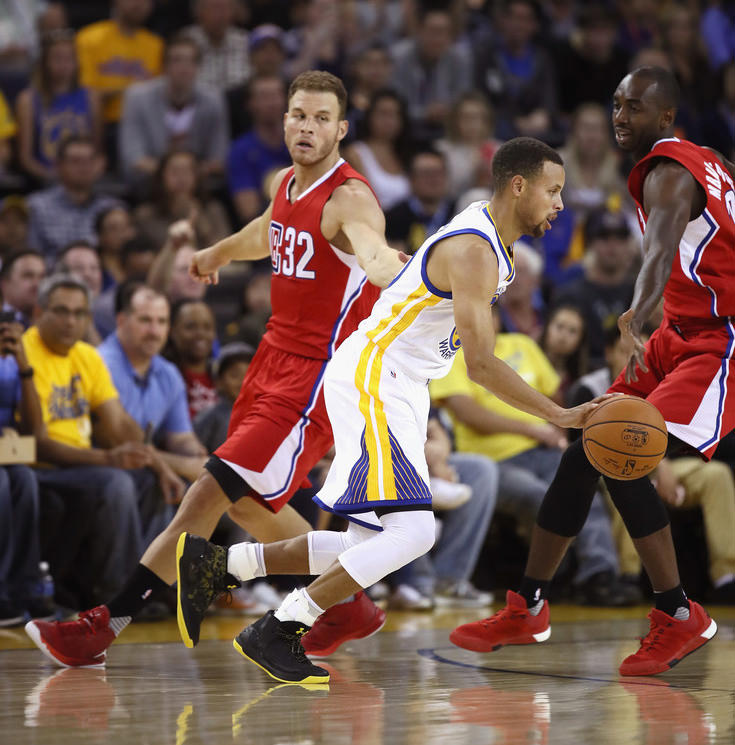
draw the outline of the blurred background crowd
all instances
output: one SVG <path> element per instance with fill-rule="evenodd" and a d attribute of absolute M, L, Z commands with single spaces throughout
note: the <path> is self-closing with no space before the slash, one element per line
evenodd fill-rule
<path fill-rule="evenodd" d="M 682 91 L 677 134 L 735 159 L 735 3 L 691 0 L 147 0 L 0 0 L 0 364 L 0 424 L 36 437 L 36 463 L 0 465 L 0 626 L 97 604 L 112 596 L 226 432 L 229 411 L 270 316 L 270 263 L 235 262 L 212 288 L 196 283 L 187 274 L 191 254 L 238 229 L 266 207 L 270 177 L 291 162 L 281 134 L 289 81 L 305 69 L 326 69 L 346 81 L 350 129 L 341 154 L 371 182 L 385 215 L 388 242 L 410 254 L 458 210 L 492 194 L 491 160 L 499 144 L 517 135 L 532 135 L 559 149 L 566 166 L 565 209 L 544 238 L 514 245 L 516 279 L 497 305 L 498 354 L 530 384 L 560 402 L 576 404 L 603 392 L 623 365 L 615 319 L 629 306 L 640 257 L 640 233 L 625 181 L 630 165 L 616 150 L 610 123 L 612 93 L 628 69 L 655 64 L 673 70 Z M 432 555 L 413 563 L 371 593 L 396 608 L 487 605 L 494 589 L 512 586 L 520 575 L 528 532 L 570 434 L 514 410 L 468 380 L 460 352 L 449 376 L 431 387 L 435 406 L 426 451 L 442 530 Z M 670 508 L 684 581 L 692 596 L 735 605 L 735 449 L 729 436 L 710 464 L 691 456 L 663 462 L 654 479 Z M 648 590 L 636 555 L 602 489 L 556 585 L 558 595 L 573 602 L 617 606 L 639 602 Z M 277 590 L 265 584 L 242 592 L 230 610 L 256 610 L 279 603 Z M 294 500 L 314 524 L 325 525 L 305 491 Z M 55 595 L 38 574 L 41 559 L 50 566 Z M 191 235 L 169 230 L 181 218 L 191 221 Z M 226 518 L 220 527 L 222 541 L 238 535 Z M 327 462 L 312 474 L 317 489 Z"/>

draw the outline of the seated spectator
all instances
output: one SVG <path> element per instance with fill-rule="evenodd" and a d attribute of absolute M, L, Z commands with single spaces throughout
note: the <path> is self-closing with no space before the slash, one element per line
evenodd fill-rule
<path fill-rule="evenodd" d="M 192 420 L 200 412 L 216 402 L 217 394 L 212 374 L 213 350 L 216 337 L 214 316 L 208 305 L 202 301 L 184 300 L 173 305 L 171 316 L 171 326 L 169 340 L 165 354 L 179 369 L 184 378 L 189 409 Z"/>
<path fill-rule="evenodd" d="M 144 282 L 155 258 L 156 253 L 152 244 L 138 237 L 133 237 L 123 245 L 120 258 L 120 266 L 122 273 L 119 285 L 111 285 L 98 296 L 92 307 L 94 323 L 100 336 L 104 339 L 116 329 L 116 315 L 115 302 L 117 292 L 120 286 L 130 281 Z"/>
<path fill-rule="evenodd" d="M 567 442 L 566 433 L 547 422 L 514 408 L 469 379 L 461 348 L 447 377 L 431 383 L 430 391 L 433 398 L 447 408 L 453 419 L 458 451 L 482 454 L 495 460 L 500 468 L 497 510 L 515 517 L 522 535 L 529 536 L 542 500 L 554 476 Z M 598 492 L 594 499 L 589 516 L 574 544 L 577 566 L 573 582 L 576 596 L 584 603 L 613 606 L 630 604 L 636 600 L 629 588 L 618 581 L 618 559 L 613 541 L 610 520 L 604 501 Z M 505 362 L 531 386 L 551 398 L 557 393 L 560 379 L 541 349 L 527 335 L 515 333 L 497 333 L 495 355 Z M 499 327 L 499 315 L 495 313 L 495 323 Z"/>
<path fill-rule="evenodd" d="M 516 241 L 513 246 L 513 263 L 515 274 L 514 280 L 500 297 L 497 309 L 504 331 L 525 334 L 535 341 L 539 341 L 543 330 L 546 309 L 541 292 L 541 279 L 543 271 L 543 260 L 536 251 L 523 241 Z"/>
<path fill-rule="evenodd" d="M 441 531 L 432 551 L 398 570 L 390 578 L 395 588 L 388 602 L 390 608 L 422 610 L 435 606 L 450 607 L 488 607 L 493 600 L 492 593 L 480 591 L 471 583 L 470 578 L 476 566 L 494 510 L 498 492 L 498 466 L 489 458 L 478 454 L 453 452 L 451 438 L 435 411 L 429 418 L 425 448 L 434 508 L 441 523 Z"/>
<path fill-rule="evenodd" d="M 57 152 L 56 168 L 59 184 L 31 194 L 28 200 L 30 215 L 29 245 L 42 253 L 49 262 L 53 263 L 59 250 L 70 242 L 77 240 L 93 241 L 96 220 L 99 213 L 118 203 L 114 198 L 96 193 L 95 187 L 102 172 L 102 161 L 91 138 L 84 136 L 72 136 L 60 143 Z"/>
<path fill-rule="evenodd" d="M 472 64 L 470 55 L 462 48 L 454 43 L 455 31 L 451 13 L 447 8 L 429 6 L 421 11 L 417 29 L 414 35 L 396 43 L 392 50 L 394 67 L 393 85 L 406 102 L 417 139 L 433 139 L 443 134 L 444 123 L 450 107 L 456 97 L 472 87 Z"/>
<path fill-rule="evenodd" d="M 475 45 L 476 87 L 486 94 L 496 113 L 496 136 L 504 141 L 517 136 L 531 136 L 539 138 L 553 146 L 561 145 L 563 132 L 559 119 L 558 96 L 554 68 L 546 51 L 535 40 L 539 23 L 537 3 L 532 0 L 506 0 L 496 5 L 496 33 L 478 40 Z"/>
<path fill-rule="evenodd" d="M 349 127 L 346 140 L 351 142 L 356 138 L 372 99 L 376 92 L 390 88 L 393 70 L 392 59 L 386 47 L 379 43 L 374 43 L 358 52 L 349 64 L 347 116 Z"/>
<path fill-rule="evenodd" d="M 23 187 L 22 180 L 12 171 L 14 156 L 14 139 L 18 131 L 17 125 L 14 119 L 10 108 L 1 90 L 0 91 L 0 191 L 5 192 Z"/>
<path fill-rule="evenodd" d="M 367 178 L 383 210 L 388 211 L 399 203 L 409 198 L 411 188 L 407 172 L 408 162 L 411 150 L 410 124 L 405 103 L 393 90 L 383 89 L 373 94 L 357 133 L 358 139 L 344 149 L 344 157 L 353 167 Z"/>
<path fill-rule="evenodd" d="M 46 264 L 42 255 L 36 251 L 29 249 L 25 249 L 6 257 L 0 269 L 0 293 L 4 299 L 5 307 L 13 310 L 20 314 L 19 320 L 26 327 L 32 322 L 35 312 L 40 284 L 46 275 Z"/>
<path fill-rule="evenodd" d="M 487 187 L 491 180 L 491 164 L 493 156 L 500 143 L 494 137 L 494 114 L 485 96 L 477 91 L 470 91 L 459 97 L 453 104 L 448 116 L 446 137 L 436 142 L 436 147 L 446 158 L 449 176 L 449 193 L 455 200 L 472 187 Z"/>
<path fill-rule="evenodd" d="M 169 226 L 179 220 L 192 216 L 197 245 L 205 246 L 213 244 L 231 233 L 229 222 L 225 209 L 218 200 L 204 196 L 196 159 L 193 154 L 185 151 L 173 151 L 162 157 L 153 180 L 151 200 L 140 205 L 133 212 L 135 227 L 140 235 L 157 247 L 162 247 L 165 243 Z"/>
<path fill-rule="evenodd" d="M 166 501 L 170 504 L 178 503 L 185 492 L 181 477 L 189 482 L 195 481 L 204 465 L 206 451 L 193 432 L 189 415 L 185 384 L 176 366 L 161 357 L 160 353 L 166 341 L 169 328 L 169 304 L 165 297 L 142 284 L 124 286 L 118 296 L 117 329 L 99 346 L 99 351 L 110 372 L 124 409 L 148 436 L 165 468 Z M 144 523 L 154 537 L 165 527 L 172 513 L 160 514 L 153 531 L 151 515 Z"/>
<path fill-rule="evenodd" d="M 615 325 L 620 314 L 630 306 L 633 294 L 633 283 L 631 276 L 636 250 L 631 239 L 631 232 L 623 213 L 600 210 L 590 214 L 584 226 L 585 255 L 583 276 L 557 288 L 552 298 L 553 304 L 567 303 L 577 306 L 582 312 L 588 324 L 590 367 L 593 369 L 604 365 L 604 330 Z"/>
<path fill-rule="evenodd" d="M 125 271 L 122 265 L 122 247 L 136 235 L 131 214 L 127 206 L 121 204 L 108 208 L 98 214 L 95 224 L 96 243 L 102 266 L 103 276 L 103 291 L 123 281 L 126 277 Z"/>
<path fill-rule="evenodd" d="M 229 190 L 239 219 L 245 224 L 261 213 L 268 203 L 266 179 L 275 171 L 290 164 L 291 159 L 283 137 L 283 115 L 287 108 L 286 89 L 283 79 L 274 75 L 251 78 L 248 89 L 248 107 L 252 124 L 251 129 L 233 142 L 228 155 L 228 172 Z"/>
<path fill-rule="evenodd" d="M 559 392 L 560 396 L 557 402 L 562 405 L 569 387 L 588 371 L 588 337 L 586 320 L 579 309 L 575 305 L 564 304 L 556 306 L 549 314 L 540 338 L 539 345 L 560 378 Z"/>
<path fill-rule="evenodd" d="M 709 111 L 703 112 L 702 123 L 702 141 L 721 153 L 727 158 L 731 160 L 735 159 L 735 57 L 732 62 L 724 66 L 719 73 L 722 82 L 721 86 L 722 94 L 715 105 Z"/>
<path fill-rule="evenodd" d="M 52 619 L 55 609 L 50 600 L 40 595 L 39 580 L 40 547 L 39 542 L 39 496 L 37 480 L 32 470 L 26 465 L 4 465 L 0 463 L 0 627 L 14 626 L 24 621 L 27 613 L 30 617 Z M 7 432 L 17 425 L 21 434 L 35 434 L 41 425 L 39 401 L 33 382 L 33 371 L 28 362 L 21 342 L 22 326 L 3 317 L 0 321 L 0 437 L 13 436 Z"/>
<path fill-rule="evenodd" d="M 82 280 L 89 290 L 90 296 L 90 301 L 93 307 L 102 290 L 102 269 L 98 253 L 92 245 L 85 241 L 76 241 L 63 248 L 59 254 L 54 269 L 54 273 L 70 274 Z M 94 346 L 98 346 L 102 339 L 96 328 L 91 316 L 82 340 Z"/>
<path fill-rule="evenodd" d="M 252 30 L 249 37 L 250 79 L 276 77 L 285 81 L 287 76 L 284 70 L 286 58 L 283 29 L 273 24 L 261 24 Z M 249 101 L 250 97 L 250 85 L 245 82 L 230 89 L 226 94 L 231 136 L 237 138 L 251 129 L 252 125 Z"/>
<path fill-rule="evenodd" d="M 210 454 L 225 441 L 233 405 L 240 391 L 246 373 L 255 351 L 250 345 L 243 342 L 233 342 L 222 347 L 212 370 L 218 396 L 216 402 L 198 412 L 193 422 L 194 432 Z"/>
<path fill-rule="evenodd" d="M 270 294 L 270 289 L 272 270 L 269 264 L 256 264 L 251 272 L 244 281 L 242 295 L 242 305 L 236 318 L 225 323 L 222 329 L 223 341 L 228 342 L 240 341 L 257 348 L 266 330 L 267 323 L 272 313 Z M 217 322 L 221 321 L 218 315 Z"/>
<path fill-rule="evenodd" d="M 23 197 L 16 195 L 9 195 L 0 201 L 0 264 L 9 256 L 26 249 L 28 245 L 29 213 L 26 201 Z"/>
<path fill-rule="evenodd" d="M 410 195 L 386 213 L 386 238 L 390 245 L 412 255 L 427 238 L 448 222 L 454 210 L 454 204 L 448 192 L 448 177 L 445 157 L 436 150 L 424 148 L 412 155 L 409 168 L 410 184 Z"/>
<path fill-rule="evenodd" d="M 248 52 L 248 37 L 246 32 L 234 25 L 235 13 L 235 0 L 194 0 L 193 7 L 196 24 L 185 29 L 185 33 L 196 41 L 201 51 L 201 63 L 198 78 L 198 82 L 207 88 L 225 91 L 242 83 L 248 78 L 250 71 Z"/>
<path fill-rule="evenodd" d="M 200 163 L 201 175 L 206 179 L 219 178 L 223 175 L 228 143 L 228 131 L 223 98 L 220 92 L 206 89 L 196 84 L 200 53 L 197 44 L 186 35 L 178 34 L 167 41 L 162 75 L 152 80 L 132 85 L 125 91 L 119 137 L 119 163 L 129 184 L 147 186 L 158 167 L 161 158 L 170 150 L 186 150 L 193 153 Z"/>
<path fill-rule="evenodd" d="M 77 583 L 79 567 L 75 567 L 83 541 L 87 545 L 83 558 L 84 573 L 95 575 L 89 579 L 93 597 L 81 599 L 104 601 L 120 589 L 126 571 L 131 570 L 144 546 L 139 506 L 154 498 L 155 476 L 146 466 L 157 467 L 151 453 L 143 443 L 143 432 L 123 409 L 109 373 L 97 350 L 81 341 L 89 316 L 89 292 L 82 281 L 70 276 L 58 275 L 49 278 L 41 285 L 38 301 L 41 311 L 36 324 L 22 335 L 27 361 L 34 371 L 34 381 L 41 405 L 43 425 L 37 437 L 37 461 L 45 467 L 35 469 L 43 496 L 46 489 L 61 495 L 66 521 L 85 525 L 87 529 L 76 544 L 61 531 L 65 521 L 54 519 L 58 532 L 47 531 L 47 544 L 42 548 L 50 563 L 53 576 L 61 582 Z"/>
<path fill-rule="evenodd" d="M 79 30 L 76 40 L 81 84 L 95 90 L 102 96 L 104 121 L 108 124 L 116 124 L 120 119 L 122 108 L 122 95 L 129 85 L 159 75 L 162 60 L 163 40 L 144 28 L 152 9 L 152 3 L 135 0 L 113 0 L 110 20 L 93 23 Z M 108 133 L 114 137 L 115 127 L 108 127 Z"/>
<path fill-rule="evenodd" d="M 85 136 L 90 137 L 99 152 L 103 148 L 100 100 L 98 92 L 79 85 L 78 70 L 73 31 L 64 30 L 51 33 L 42 39 L 41 52 L 31 86 L 20 93 L 16 102 L 16 109 L 19 126 L 18 141 L 19 160 L 22 168 L 33 180 L 44 186 L 56 181 L 55 166 L 59 144 L 70 136 Z"/>

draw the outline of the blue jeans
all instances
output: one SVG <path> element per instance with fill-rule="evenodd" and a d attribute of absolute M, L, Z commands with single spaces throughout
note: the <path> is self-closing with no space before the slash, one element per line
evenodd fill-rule
<path fill-rule="evenodd" d="M 443 511 L 437 514 L 443 524 L 440 537 L 431 552 L 417 559 L 393 573 L 391 580 L 393 584 L 411 584 L 427 595 L 432 595 L 435 581 L 456 582 L 469 579 L 475 568 L 496 504 L 499 476 L 497 464 L 486 456 L 470 453 L 451 453 L 449 463 L 456 469 L 460 482 L 472 487 L 472 497 L 463 505 L 454 510 Z"/>
<path fill-rule="evenodd" d="M 24 608 L 27 600 L 37 593 L 37 584 L 39 580 L 40 543 L 39 536 L 39 493 L 37 480 L 32 470 L 24 465 L 0 466 L 0 597 L 10 600 L 20 608 Z"/>
<path fill-rule="evenodd" d="M 498 463 L 500 474 L 498 501 L 498 511 L 514 516 L 524 532 L 530 533 L 543 498 L 556 473 L 562 454 L 558 449 L 536 447 Z M 604 571 L 618 572 L 618 559 L 613 540 L 610 517 L 601 495 L 598 491 L 594 497 L 588 518 L 573 544 L 578 566 L 574 580 L 574 584 L 581 584 L 597 573 Z"/>
<path fill-rule="evenodd" d="M 63 522 L 74 527 L 76 522 L 82 529 L 74 538 L 76 545 L 63 545 L 68 536 L 62 531 L 50 540 L 49 550 L 54 552 L 50 555 L 51 572 L 55 578 L 63 561 L 64 571 L 84 573 L 84 584 L 88 584 L 91 600 L 97 604 L 115 596 L 137 564 L 144 548 L 139 502 L 144 492 L 139 486 L 149 481 L 146 470 L 130 471 L 104 466 L 75 466 L 66 468 L 36 470 L 41 490 L 50 490 L 61 497 Z M 76 560 L 81 552 L 85 552 L 81 564 Z"/>

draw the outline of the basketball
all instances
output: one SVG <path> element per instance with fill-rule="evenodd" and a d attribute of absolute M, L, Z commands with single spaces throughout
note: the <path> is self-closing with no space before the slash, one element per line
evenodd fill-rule
<path fill-rule="evenodd" d="M 655 406 L 644 399 L 628 395 L 624 395 L 609 400 L 601 404 L 588 418 L 582 432 L 583 446 L 588 460 L 603 475 L 619 480 L 633 480 L 649 474 L 665 455 L 668 435 L 663 417 Z"/>

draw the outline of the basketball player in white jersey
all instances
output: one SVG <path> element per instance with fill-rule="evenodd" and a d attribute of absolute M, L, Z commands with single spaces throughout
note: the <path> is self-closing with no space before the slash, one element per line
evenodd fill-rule
<path fill-rule="evenodd" d="M 307 660 L 299 640 L 325 609 L 368 586 L 428 551 L 434 543 L 435 529 L 424 448 L 429 407 L 428 380 L 446 375 L 457 350 L 462 345 L 470 377 L 512 405 L 564 428 L 579 428 L 603 398 L 572 409 L 564 409 L 526 384 L 506 363 L 495 357 L 491 306 L 514 278 L 513 242 L 522 235 L 542 236 L 563 207 L 561 195 L 565 175 L 561 159 L 555 150 L 532 138 L 515 138 L 499 148 L 493 162 L 495 193 L 490 201 L 473 203 L 423 244 L 383 293 L 369 315 L 335 353 L 325 375 L 326 404 L 335 437 L 336 455 L 325 484 L 315 499 L 321 506 L 351 520 L 347 532 L 313 531 L 301 537 L 269 544 L 241 543 L 226 549 L 184 532 L 177 547 L 179 579 L 179 624 L 186 639 L 186 623 L 200 624 L 188 598 L 226 570 L 242 581 L 270 574 L 309 574 L 318 576 L 307 588 L 295 589 L 275 612 L 271 611 L 236 637 L 234 647 L 278 681 L 307 683 L 328 682 L 329 674 Z"/>

